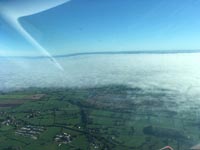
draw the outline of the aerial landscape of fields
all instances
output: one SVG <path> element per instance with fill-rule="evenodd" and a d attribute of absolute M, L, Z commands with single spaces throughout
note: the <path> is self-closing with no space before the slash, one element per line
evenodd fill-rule
<path fill-rule="evenodd" d="M 178 102 L 173 100 L 181 97 L 176 91 L 164 89 L 157 89 L 152 91 L 151 89 L 142 89 L 137 87 L 133 88 L 121 85 L 111 85 L 102 87 L 90 88 L 32 88 L 10 92 L 1 92 L 0 97 L 0 119 L 1 123 L 0 130 L 0 141 L 1 139 L 0 149 L 5 150 L 36 150 L 62 150 L 66 149 L 83 150 L 92 150 L 99 149 L 106 150 L 110 149 L 117 150 L 151 150 L 158 149 L 167 145 L 171 145 L 178 150 L 186 150 L 198 142 L 200 138 L 198 133 L 200 129 L 199 111 L 193 111 L 191 108 L 200 107 L 195 105 L 187 109 L 181 110 L 177 109 Z"/>
<path fill-rule="evenodd" d="M 0 0 L 0 150 L 200 150 L 200 47 L 200 0 L 92 0 Z"/>

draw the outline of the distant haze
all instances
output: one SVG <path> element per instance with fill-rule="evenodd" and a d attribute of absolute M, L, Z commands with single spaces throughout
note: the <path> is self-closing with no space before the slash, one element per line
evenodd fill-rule
<path fill-rule="evenodd" d="M 67 57 L 59 58 L 57 59 L 64 69 L 64 71 L 61 71 L 54 67 L 48 59 L 0 59 L 0 90 L 17 89 L 31 87 L 91 87 L 112 84 L 125 84 L 133 87 L 152 88 L 163 88 L 177 90 L 183 92 L 193 87 L 200 87 L 200 72 L 199 68 L 200 60 L 200 54 L 196 53 L 197 54 L 157 54 L 125 55 L 121 54 L 117 55 L 89 55 L 65 58 Z"/>

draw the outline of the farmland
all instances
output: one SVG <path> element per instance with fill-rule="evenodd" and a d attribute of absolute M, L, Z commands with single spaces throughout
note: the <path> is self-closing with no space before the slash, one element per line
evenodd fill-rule
<path fill-rule="evenodd" d="M 67 149 L 76 150 L 93 150 L 97 149 L 106 150 L 151 150 L 158 149 L 167 145 L 171 145 L 178 150 L 185 150 L 198 143 L 200 138 L 198 133 L 200 129 L 200 121 L 198 117 L 199 112 L 193 111 L 190 109 L 179 110 L 180 103 L 175 100 L 182 97 L 176 91 L 165 89 L 156 89 L 152 91 L 151 89 L 143 89 L 136 87 L 129 87 L 121 85 L 110 85 L 108 86 L 89 88 L 59 88 L 61 89 L 33 88 L 10 92 L 5 92 L 0 94 L 0 120 L 1 124 L 0 129 L 0 149 L 5 150 L 63 150 Z M 189 107 L 196 107 L 192 105 Z"/>

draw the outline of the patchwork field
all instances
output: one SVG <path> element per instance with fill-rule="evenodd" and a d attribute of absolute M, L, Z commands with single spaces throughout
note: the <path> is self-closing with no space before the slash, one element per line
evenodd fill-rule
<path fill-rule="evenodd" d="M 199 112 L 191 109 L 180 109 L 184 104 L 176 100 L 182 97 L 176 91 L 164 89 L 157 89 L 153 90 L 149 89 L 132 88 L 120 85 L 110 85 L 110 86 L 82 89 L 78 88 L 70 89 L 36 89 L 34 88 L 21 91 L 2 93 L 0 95 L 0 149 L 5 150 L 64 150 L 68 149 L 73 150 L 150 150 L 156 150 L 168 145 L 172 146 L 177 150 L 186 150 L 199 142 L 200 136 L 199 134 L 200 128 Z M 192 105 L 187 106 L 191 108 L 196 106 Z"/>

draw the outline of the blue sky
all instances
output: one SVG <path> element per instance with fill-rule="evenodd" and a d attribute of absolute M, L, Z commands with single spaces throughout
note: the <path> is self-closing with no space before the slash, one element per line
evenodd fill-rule
<path fill-rule="evenodd" d="M 20 18 L 20 22 L 25 29 L 46 49 L 52 54 L 56 55 L 81 52 L 112 51 L 148 50 L 165 50 L 200 49 L 200 1 L 196 0 L 71 0 L 70 2 L 44 12 L 39 13 L 31 16 Z M 1 17 L 0 20 L 0 55 L 40 55 L 39 51 L 33 46 L 8 23 Z"/>

